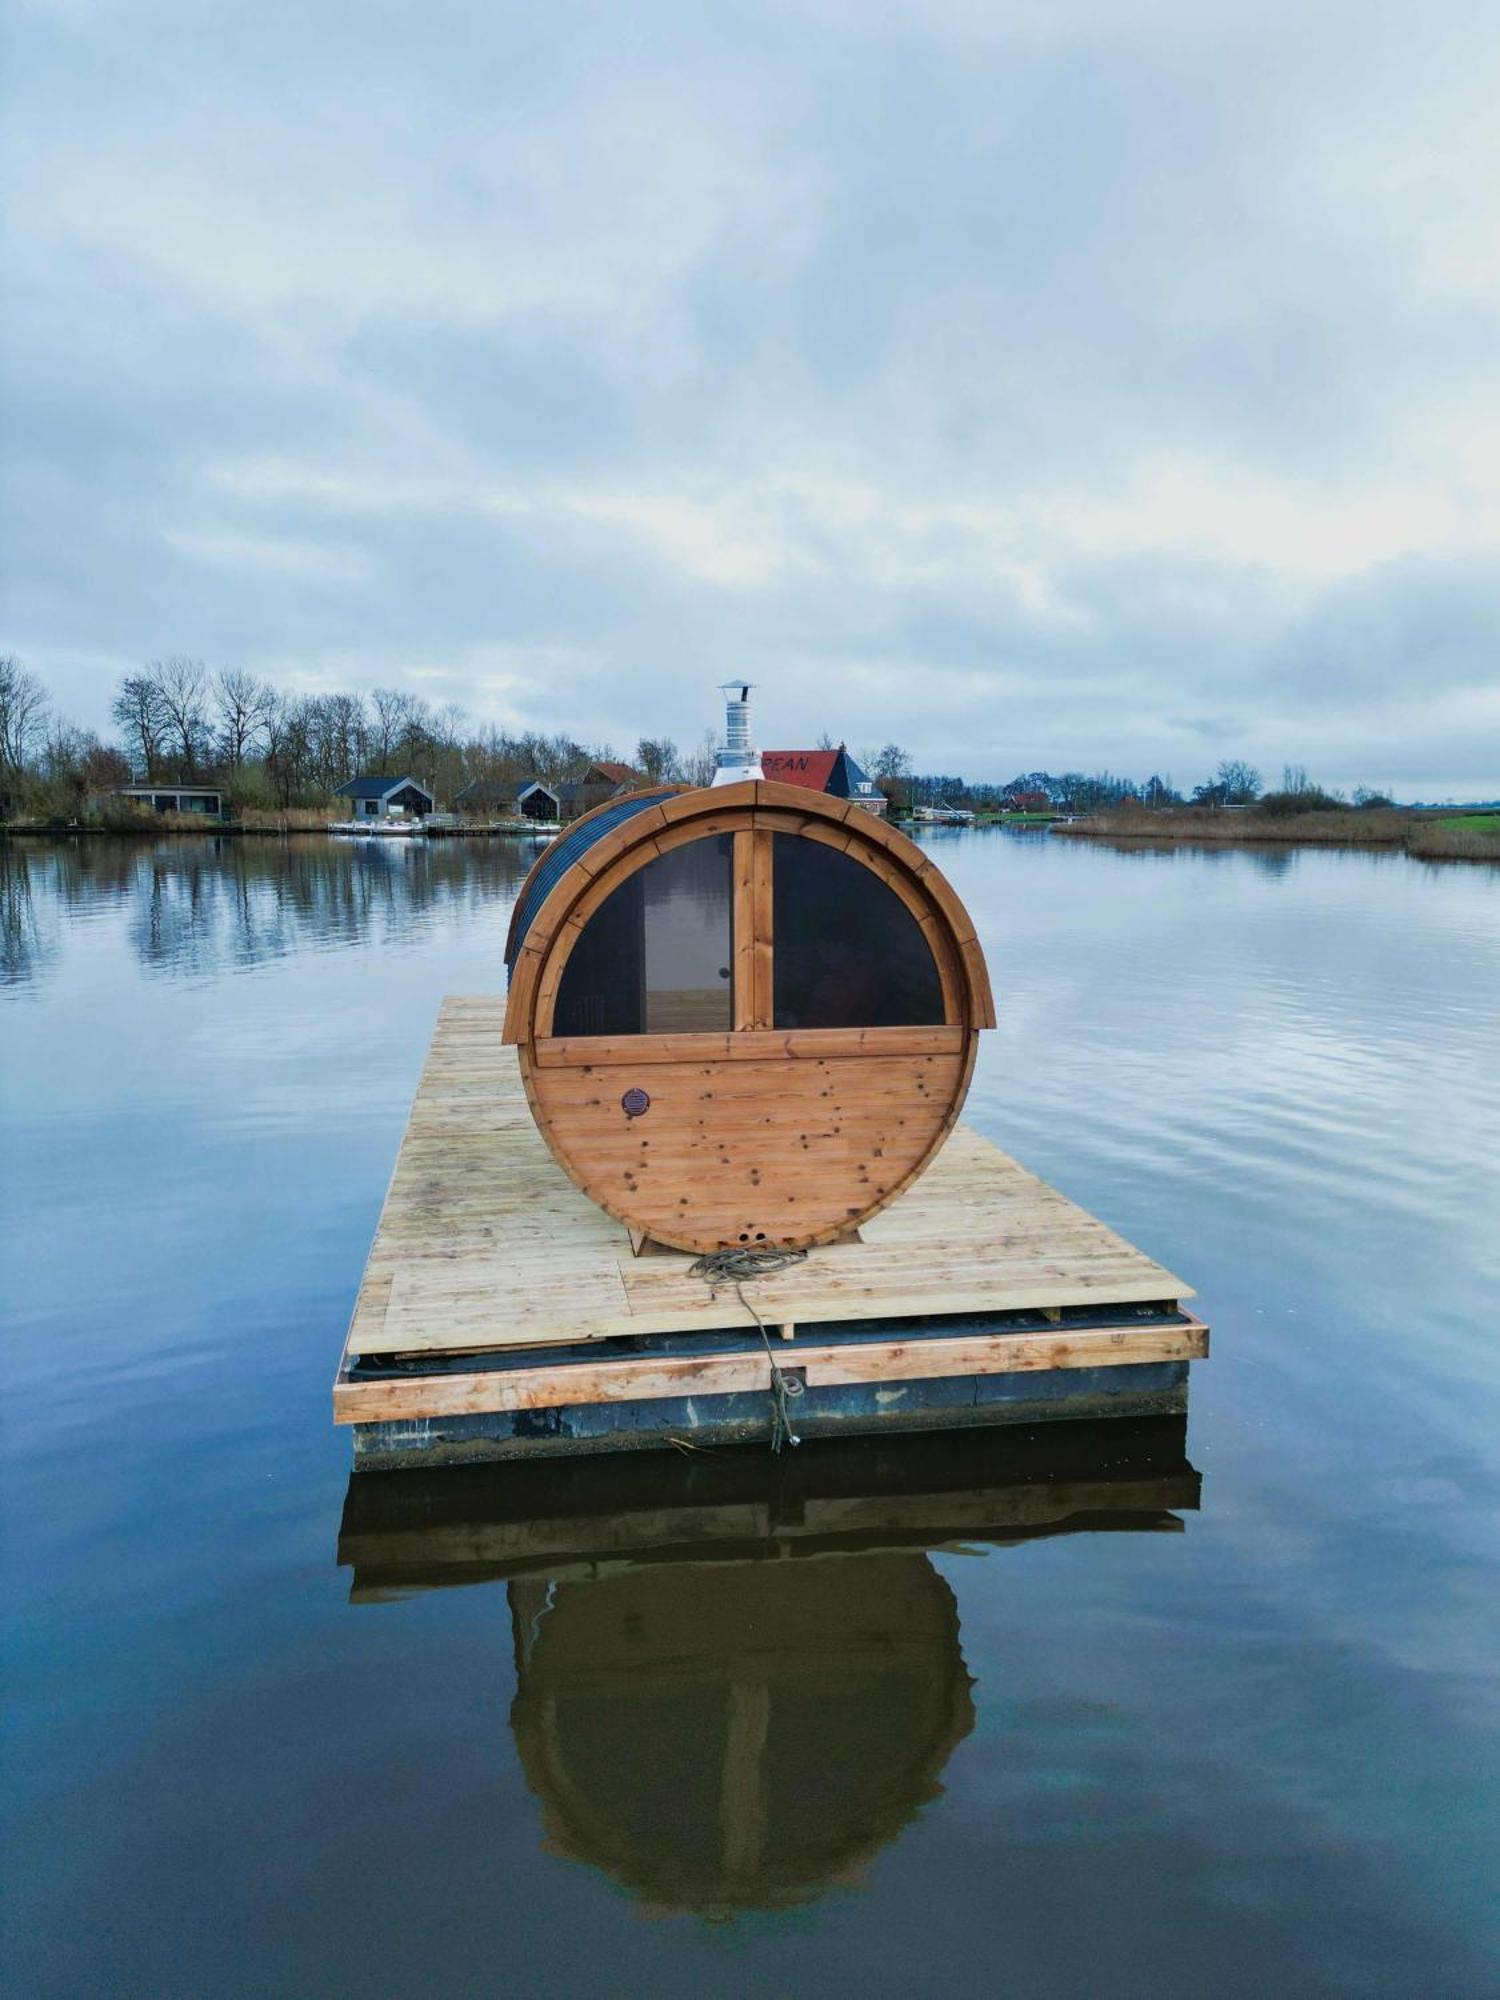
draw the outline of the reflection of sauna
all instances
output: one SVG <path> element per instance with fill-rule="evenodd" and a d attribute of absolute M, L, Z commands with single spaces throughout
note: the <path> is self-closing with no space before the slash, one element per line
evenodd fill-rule
<path fill-rule="evenodd" d="M 959 1116 L 973 1065 L 977 1032 L 995 1023 L 988 979 L 972 922 L 929 856 L 863 808 L 798 788 L 750 780 L 704 791 L 661 788 L 613 801 L 578 822 L 538 861 L 516 905 L 506 954 L 511 976 L 504 1040 L 519 1044 L 523 1077 L 536 1122 L 565 1172 L 596 1202 L 644 1237 L 698 1252 L 739 1245 L 806 1246 L 845 1235 L 893 1199 L 932 1159 Z"/>
<path fill-rule="evenodd" d="M 1181 1418 L 829 1443 L 776 1461 L 750 1450 L 682 1460 L 660 1455 L 356 1476 L 349 1484 L 339 1558 L 354 1567 L 353 1596 L 365 1603 L 435 1585 L 507 1581 L 518 1684 L 511 1717 L 518 1753 L 554 1850 L 603 1869 L 654 1908 L 719 1913 L 796 1904 L 858 1873 L 942 1787 L 943 1769 L 974 1721 L 954 1596 L 928 1552 L 1099 1531 L 1181 1532 L 1180 1512 L 1198 1506 L 1199 1478 L 1184 1458 Z"/>
<path fill-rule="evenodd" d="M 510 1587 L 520 1680 L 512 1715 L 517 1747 L 553 1848 L 604 1869 L 656 1905 L 709 1910 L 799 1902 L 856 1870 L 940 1790 L 939 1773 L 974 1720 L 952 1592 L 924 1555 L 892 1553 L 789 1563 L 684 1563 L 632 1568 L 588 1582 L 518 1581 Z"/>

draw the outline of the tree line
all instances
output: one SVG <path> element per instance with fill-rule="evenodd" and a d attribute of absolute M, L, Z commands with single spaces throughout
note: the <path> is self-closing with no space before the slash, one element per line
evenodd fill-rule
<path fill-rule="evenodd" d="M 212 670 L 196 659 L 172 655 L 120 679 L 110 705 L 118 738 L 110 743 L 57 715 L 39 678 L 12 656 L 0 659 L 0 789 L 7 812 L 77 813 L 86 803 L 134 781 L 155 784 L 215 784 L 237 808 L 325 805 L 339 786 L 364 771 L 416 776 L 446 800 L 474 779 L 560 781 L 615 753 L 607 743 L 584 743 L 569 734 L 470 727 L 457 704 L 437 706 L 406 690 L 378 687 L 370 691 L 299 695 L 239 669 Z M 697 774 L 703 753 L 683 760 L 672 745 L 644 741 L 637 747 L 648 775 L 659 775 L 663 763 Z"/>
<path fill-rule="evenodd" d="M 1091 775 L 1075 772 L 1055 774 L 1040 769 L 1019 775 L 1005 784 L 969 784 L 959 777 L 939 774 L 913 776 L 908 783 L 913 805 L 958 805 L 974 811 L 1027 811 L 1090 814 L 1130 807 L 1158 810 L 1189 807 L 1257 809 L 1272 814 L 1357 807 L 1388 807 L 1393 803 L 1387 795 L 1366 787 L 1357 787 L 1350 797 L 1313 782 L 1302 765 L 1284 766 L 1280 786 L 1264 790 L 1261 771 L 1242 759 L 1221 760 L 1213 776 L 1183 794 L 1168 776 L 1154 773 L 1143 782 L 1106 772 Z"/>
<path fill-rule="evenodd" d="M 241 669 L 211 670 L 197 658 L 170 655 L 120 679 L 110 705 L 117 738 L 108 742 L 58 716 L 40 679 L 13 656 L 0 657 L 0 817 L 53 816 L 75 819 L 128 783 L 215 784 L 237 809 L 325 806 L 338 787 L 363 771 L 415 776 L 447 804 L 472 780 L 558 783 L 616 754 L 605 742 L 584 743 L 569 734 L 474 727 L 454 702 L 436 706 L 408 690 L 378 687 L 366 692 L 292 693 Z M 1126 805 L 1157 809 L 1193 805 L 1291 811 L 1352 803 L 1312 783 L 1300 765 L 1286 768 L 1280 789 L 1263 793 L 1261 773 L 1243 760 L 1226 760 L 1186 798 L 1166 775 L 1153 774 L 1143 782 L 1107 773 L 1026 771 L 1004 784 L 972 783 L 954 774 L 916 774 L 908 752 L 892 741 L 853 752 L 896 810 L 948 803 L 979 811 L 1025 810 L 1090 813 Z M 695 748 L 683 751 L 670 737 L 642 737 L 628 760 L 648 781 L 708 784 L 715 769 L 716 737 L 708 730 Z M 1389 804 L 1383 796 L 1363 789 L 1353 794 L 1353 805 Z M 826 733 L 817 748 L 841 747 Z"/>

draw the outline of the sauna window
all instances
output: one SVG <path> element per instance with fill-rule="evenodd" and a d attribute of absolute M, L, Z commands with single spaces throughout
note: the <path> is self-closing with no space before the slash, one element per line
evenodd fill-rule
<path fill-rule="evenodd" d="M 791 834 L 774 835 L 773 911 L 774 915 L 773 984 L 774 1026 L 779 1029 L 942 1025 L 945 1019 L 941 982 L 934 956 L 920 925 L 902 900 L 872 871 L 835 848 Z"/>
<path fill-rule="evenodd" d="M 733 1024 L 732 967 L 732 836 L 722 835 L 694 841 L 662 855 L 628 877 L 589 919 L 565 964 L 551 1030 L 558 1037 L 730 1030 Z"/>

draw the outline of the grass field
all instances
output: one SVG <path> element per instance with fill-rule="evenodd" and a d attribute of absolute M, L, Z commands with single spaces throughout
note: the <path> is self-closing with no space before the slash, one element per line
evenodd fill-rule
<path fill-rule="evenodd" d="M 1468 814 L 1442 818 L 1439 823 L 1445 828 L 1452 830 L 1487 835 L 1500 839 L 1500 812 Z"/>

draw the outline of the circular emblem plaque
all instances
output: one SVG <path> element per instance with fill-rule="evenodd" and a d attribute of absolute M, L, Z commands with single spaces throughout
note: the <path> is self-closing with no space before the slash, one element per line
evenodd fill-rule
<path fill-rule="evenodd" d="M 649 1108 L 650 1098 L 647 1092 L 639 1087 L 631 1087 L 624 1092 L 621 1101 L 622 1107 L 628 1116 L 633 1118 L 642 1115 Z"/>

